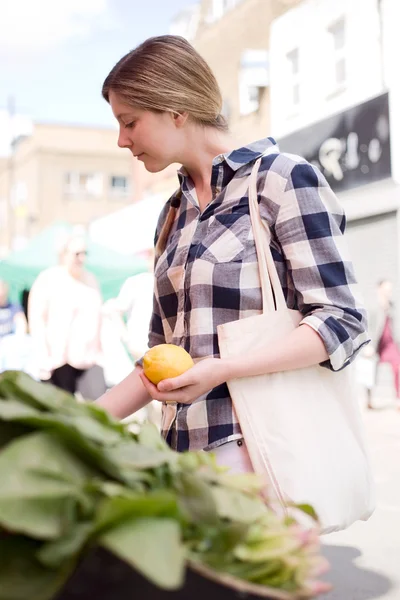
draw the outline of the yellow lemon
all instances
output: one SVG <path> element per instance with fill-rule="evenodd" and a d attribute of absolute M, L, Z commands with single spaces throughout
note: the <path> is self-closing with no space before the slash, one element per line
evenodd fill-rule
<path fill-rule="evenodd" d="M 181 347 L 171 344 L 160 344 L 152 348 L 144 354 L 143 365 L 143 369 L 144 373 L 149 380 L 156 385 L 162 380 L 179 376 L 192 367 L 194 363 L 188 352 Z"/>

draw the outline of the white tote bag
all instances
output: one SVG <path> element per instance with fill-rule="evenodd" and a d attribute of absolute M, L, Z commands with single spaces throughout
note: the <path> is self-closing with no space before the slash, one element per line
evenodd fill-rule
<path fill-rule="evenodd" d="M 351 367 L 336 373 L 318 365 L 307 368 L 232 380 L 227 383 L 254 469 L 264 478 L 270 502 L 277 510 L 286 512 L 289 503 L 308 503 L 317 511 L 323 533 L 344 529 L 357 520 L 367 520 L 374 510 L 374 487 L 365 443 L 362 419 L 354 387 Z M 298 326 L 303 317 L 300 312 L 288 309 L 269 246 L 269 232 L 259 215 L 256 187 L 257 174 L 260 161 L 258 159 L 250 177 L 249 194 L 250 212 L 259 265 L 263 303 L 263 314 L 218 326 L 218 334 L 221 358 L 228 358 L 263 349 L 287 335 Z"/>

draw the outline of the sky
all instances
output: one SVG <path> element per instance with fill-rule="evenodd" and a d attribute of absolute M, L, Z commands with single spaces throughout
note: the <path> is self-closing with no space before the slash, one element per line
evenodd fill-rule
<path fill-rule="evenodd" d="M 148 37 L 168 33 L 171 20 L 184 8 L 192 5 L 196 0 L 0 0 L 1 17 L 0 26 L 0 156 L 5 154 L 9 129 L 6 110 L 11 96 L 14 102 L 16 116 L 14 126 L 17 130 L 29 128 L 29 120 L 104 126 L 114 126 L 111 110 L 101 96 L 102 82 L 115 63 L 126 53 Z"/>

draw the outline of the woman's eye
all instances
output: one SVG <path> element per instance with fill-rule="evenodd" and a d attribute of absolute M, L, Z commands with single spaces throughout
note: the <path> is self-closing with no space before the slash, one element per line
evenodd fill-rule
<path fill-rule="evenodd" d="M 133 122 L 127 123 L 125 126 L 125 128 L 133 128 L 133 127 L 135 124 L 134 120 Z"/>

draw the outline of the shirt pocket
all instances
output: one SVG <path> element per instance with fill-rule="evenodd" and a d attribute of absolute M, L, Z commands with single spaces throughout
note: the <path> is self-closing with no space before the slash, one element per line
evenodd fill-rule
<path fill-rule="evenodd" d="M 206 236 L 202 243 L 206 249 L 200 258 L 216 263 L 235 262 L 241 262 L 245 254 L 248 245 L 250 228 L 251 228 L 250 216 L 246 214 L 234 213 L 215 216 L 207 231 Z"/>

